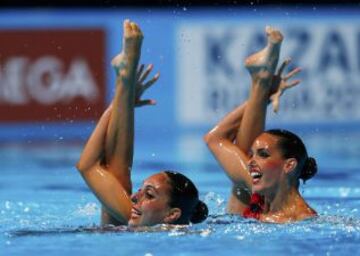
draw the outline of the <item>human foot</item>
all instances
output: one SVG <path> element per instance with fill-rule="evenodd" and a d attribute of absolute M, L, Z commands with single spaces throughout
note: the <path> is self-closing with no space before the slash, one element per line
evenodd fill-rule
<path fill-rule="evenodd" d="M 276 69 L 279 57 L 280 49 L 283 38 L 283 36 L 280 31 L 271 27 L 267 26 L 265 30 L 267 37 L 267 46 L 263 49 L 256 53 L 248 57 L 245 61 L 245 67 L 249 70 L 251 77 L 269 78 L 273 75 Z"/>
<path fill-rule="evenodd" d="M 126 76 L 135 72 L 138 64 L 141 52 L 141 48 L 143 36 L 141 30 L 137 24 L 126 19 L 123 24 L 123 48 L 120 54 L 114 57 L 111 64 L 115 70 L 117 76 L 121 75 Z"/>

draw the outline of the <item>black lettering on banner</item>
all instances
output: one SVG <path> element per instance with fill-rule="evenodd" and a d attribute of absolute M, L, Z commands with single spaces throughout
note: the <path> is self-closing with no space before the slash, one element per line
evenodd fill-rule
<path fill-rule="evenodd" d="M 207 100 L 207 104 L 211 111 L 214 112 L 223 112 L 229 109 L 229 105 L 231 101 L 230 99 L 229 90 L 228 90 L 223 86 L 215 87 L 217 86 L 211 86 L 207 92 L 208 93 Z"/>
<path fill-rule="evenodd" d="M 206 107 L 207 111 L 211 112 L 217 118 L 227 113 L 232 110 L 242 102 L 244 101 L 244 95 L 248 96 L 250 86 L 238 86 L 238 84 L 235 84 L 235 81 L 219 82 L 215 79 L 210 82 L 215 84 L 209 86 L 205 93 L 205 99 Z"/>
<path fill-rule="evenodd" d="M 207 105 L 211 111 L 215 112 L 218 108 L 219 110 L 220 102 L 220 94 L 219 90 L 215 87 L 212 86 L 206 91 L 208 94 L 206 98 Z"/>
<path fill-rule="evenodd" d="M 212 112 L 220 112 L 228 109 L 229 101 L 229 97 L 230 91 L 228 91 L 227 87 L 223 85 L 223 80 L 230 79 L 234 76 L 234 70 L 229 60 L 228 59 L 229 49 L 234 39 L 234 34 L 231 32 L 226 32 L 220 36 L 216 36 L 212 34 L 207 34 L 205 37 L 206 61 L 205 59 L 206 67 L 206 83 L 208 86 L 206 90 L 206 109 L 208 109 Z"/>
<path fill-rule="evenodd" d="M 294 29 L 289 29 L 286 34 L 287 34 L 287 40 L 294 40 L 295 42 L 295 46 L 293 50 L 288 54 L 292 61 L 291 62 L 288 68 L 290 70 L 300 66 L 299 63 L 302 63 L 303 58 L 306 52 L 309 50 L 311 42 L 311 37 L 309 33 L 306 29 L 302 28 L 292 28 Z M 301 78 L 306 79 L 308 75 L 308 73 L 306 69 L 301 71 Z"/>
<path fill-rule="evenodd" d="M 336 85 L 332 85 L 331 87 L 325 88 L 326 98 L 324 104 L 324 114 L 329 118 L 337 118 L 341 119 L 346 118 L 349 116 L 356 115 L 356 107 L 357 101 L 354 102 L 354 97 L 359 96 L 359 91 L 354 84 L 346 87 L 342 86 L 338 84 Z"/>
<path fill-rule="evenodd" d="M 341 32 L 333 28 L 326 28 L 326 33 L 316 33 L 305 27 L 288 27 L 286 34 L 286 40 L 290 42 L 291 47 L 286 55 L 292 58 L 292 63 L 288 70 L 307 64 L 315 63 L 304 69 L 296 79 L 301 79 L 303 85 L 297 88 L 297 93 L 293 93 L 287 97 L 282 98 L 281 109 L 289 113 L 288 118 L 294 110 L 303 114 L 304 118 L 320 117 L 319 121 L 334 118 L 339 120 L 356 114 L 359 105 L 354 98 L 360 97 L 360 89 L 357 83 L 357 73 L 352 73 L 351 63 L 356 63 L 356 70 L 360 69 L 360 30 L 353 38 L 357 41 L 350 45 Z M 206 90 L 205 95 L 206 109 L 217 117 L 221 114 L 229 111 L 240 102 L 247 93 L 248 87 L 244 80 L 244 76 L 239 72 L 231 61 L 233 56 L 239 34 L 232 31 L 227 31 L 220 34 L 207 33 L 204 45 L 205 55 L 205 72 Z M 261 30 L 254 30 L 246 43 L 246 57 L 266 45 L 266 38 Z M 313 53 L 317 56 L 309 56 L 310 50 L 316 50 L 311 47 L 317 47 L 320 40 L 320 47 Z M 344 78 L 347 83 L 342 85 Z M 349 48 L 353 46 L 357 47 L 355 49 Z M 244 48 L 239 50 L 243 52 Z M 349 58 L 357 58 L 356 60 Z"/>
<path fill-rule="evenodd" d="M 233 33 L 228 32 L 223 35 L 218 37 L 208 34 L 207 33 L 205 43 L 206 41 L 206 62 L 205 60 L 207 74 L 211 75 L 215 72 L 220 71 L 224 72 L 226 76 L 231 76 L 235 73 L 231 65 L 227 59 L 229 46 L 232 42 L 234 38 Z"/>
<path fill-rule="evenodd" d="M 254 53 L 259 51 L 259 49 L 261 49 L 267 44 L 266 39 L 266 35 L 265 37 L 264 33 L 259 31 L 259 32 L 254 33 L 254 34 L 250 40 L 249 46 L 246 52 L 247 53 L 246 56 L 248 56 Z"/>
<path fill-rule="evenodd" d="M 320 56 L 319 71 L 324 72 L 328 71 L 330 67 L 335 67 L 340 69 L 344 72 L 349 72 L 350 68 L 346 46 L 340 34 L 335 30 L 328 33 L 325 39 L 321 48 Z"/>

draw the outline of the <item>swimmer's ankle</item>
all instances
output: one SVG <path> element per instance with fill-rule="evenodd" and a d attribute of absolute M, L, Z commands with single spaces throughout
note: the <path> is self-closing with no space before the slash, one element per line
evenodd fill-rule
<path fill-rule="evenodd" d="M 249 72 L 252 77 L 257 76 L 264 77 L 264 71 L 267 71 L 272 74 L 275 72 L 279 57 L 281 45 L 283 37 L 279 30 L 272 29 L 271 27 L 266 27 L 267 39 L 267 43 L 266 47 L 259 51 L 249 56 L 245 61 L 245 66 Z"/>

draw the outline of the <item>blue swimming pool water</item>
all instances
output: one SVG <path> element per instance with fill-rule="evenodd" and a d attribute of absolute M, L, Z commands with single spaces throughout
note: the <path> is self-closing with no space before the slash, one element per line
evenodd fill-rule
<path fill-rule="evenodd" d="M 138 187 L 143 179 L 159 169 L 174 169 L 182 171 L 193 179 L 200 189 L 201 197 L 209 204 L 211 216 L 206 223 L 192 226 L 185 230 L 137 232 L 107 232 L 99 230 L 99 204 L 84 183 L 73 166 L 79 157 L 82 144 L 62 141 L 52 142 L 41 142 L 5 143 L 0 145 L 0 160 L 2 164 L 0 183 L 0 255 L 173 255 L 289 255 L 357 255 L 360 239 L 360 147 L 358 142 L 360 137 L 359 132 L 302 133 L 311 153 L 319 160 L 319 175 L 300 189 L 308 201 L 320 214 L 319 218 L 299 223 L 283 225 L 265 224 L 224 214 L 230 184 L 203 144 L 199 134 L 182 136 L 164 143 L 155 143 L 152 139 L 138 138 L 135 157 L 134 176 L 134 188 Z"/>

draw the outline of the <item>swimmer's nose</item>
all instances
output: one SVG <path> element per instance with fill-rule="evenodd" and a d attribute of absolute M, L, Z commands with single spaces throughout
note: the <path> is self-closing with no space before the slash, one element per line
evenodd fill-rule
<path fill-rule="evenodd" d="M 139 190 L 131 196 L 131 200 L 134 204 L 138 203 L 141 190 Z"/>
<path fill-rule="evenodd" d="M 136 204 L 138 202 L 137 193 L 136 193 L 132 195 L 131 198 L 132 203 Z"/>
<path fill-rule="evenodd" d="M 248 167 L 251 167 L 256 165 L 255 161 L 252 156 L 248 161 L 247 164 Z"/>

